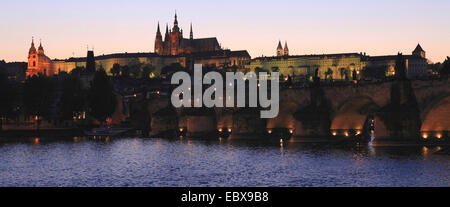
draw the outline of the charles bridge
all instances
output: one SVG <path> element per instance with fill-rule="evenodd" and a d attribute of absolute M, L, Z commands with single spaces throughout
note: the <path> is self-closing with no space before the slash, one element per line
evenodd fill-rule
<path fill-rule="evenodd" d="M 149 107 L 152 115 L 150 136 L 158 136 L 168 131 L 179 131 L 188 136 L 198 136 L 225 131 L 230 132 L 230 138 L 253 137 L 257 138 L 268 134 L 277 129 L 286 129 L 295 137 L 327 137 L 338 136 L 342 137 L 367 133 L 374 134 L 376 140 L 412 140 L 447 137 L 450 130 L 450 85 L 448 80 L 403 80 L 357 85 L 359 84 L 340 86 L 324 86 L 305 88 L 284 88 L 280 90 L 280 110 L 277 117 L 270 119 L 259 119 L 259 110 L 248 108 L 216 108 L 212 109 L 204 108 L 172 108 L 168 98 L 160 98 L 151 100 Z"/>

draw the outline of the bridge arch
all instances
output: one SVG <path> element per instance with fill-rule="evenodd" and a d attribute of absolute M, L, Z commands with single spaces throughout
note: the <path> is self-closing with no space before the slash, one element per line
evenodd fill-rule
<path fill-rule="evenodd" d="M 440 138 L 443 136 L 443 133 L 448 133 L 450 130 L 450 93 L 446 93 L 434 99 L 426 106 L 422 114 L 422 119 L 421 132 L 423 137 L 434 136 Z"/>
<path fill-rule="evenodd" d="M 330 130 L 333 135 L 343 135 L 348 136 L 351 130 L 358 134 L 362 133 L 366 129 L 365 127 L 370 114 L 373 120 L 375 118 L 375 114 L 379 107 L 371 97 L 365 96 L 356 96 L 348 99 L 340 105 L 335 113 L 333 114 L 331 124 Z"/>
<path fill-rule="evenodd" d="M 296 124 L 296 121 L 293 115 L 300 107 L 300 104 L 293 101 L 282 101 L 281 103 L 280 101 L 279 113 L 277 117 L 273 118 L 267 120 L 267 127 L 268 129 L 277 128 L 285 128 L 294 129 Z"/>

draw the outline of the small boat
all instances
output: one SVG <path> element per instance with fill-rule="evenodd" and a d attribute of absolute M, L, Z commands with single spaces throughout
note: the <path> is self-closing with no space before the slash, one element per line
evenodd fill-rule
<path fill-rule="evenodd" d="M 117 136 L 122 134 L 130 130 L 131 129 L 125 128 L 113 128 L 105 127 L 102 127 L 98 128 L 94 128 L 89 131 L 85 130 L 84 133 L 87 136 L 97 136 L 101 137 L 106 136 Z"/>

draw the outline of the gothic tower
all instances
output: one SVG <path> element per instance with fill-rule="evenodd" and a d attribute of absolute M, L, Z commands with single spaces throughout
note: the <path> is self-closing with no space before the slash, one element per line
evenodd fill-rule
<path fill-rule="evenodd" d="M 178 55 L 181 51 L 181 42 L 183 38 L 182 34 L 182 30 L 181 32 L 180 29 L 178 25 L 177 14 L 175 13 L 174 25 L 171 32 L 170 33 L 170 43 L 169 41 L 170 49 L 170 55 Z"/>
<path fill-rule="evenodd" d="M 160 56 L 162 53 L 163 47 L 162 43 L 163 45 L 162 36 L 160 30 L 159 22 L 158 21 L 157 31 L 155 41 L 155 50 L 154 48 L 155 53 L 159 54 Z"/>
<path fill-rule="evenodd" d="M 285 56 L 289 56 L 289 50 L 287 45 L 287 41 L 286 40 L 284 48 L 284 52 L 283 55 Z"/>
<path fill-rule="evenodd" d="M 276 52 L 277 56 L 283 56 L 284 53 L 283 48 L 280 40 L 277 48 L 277 54 Z"/>

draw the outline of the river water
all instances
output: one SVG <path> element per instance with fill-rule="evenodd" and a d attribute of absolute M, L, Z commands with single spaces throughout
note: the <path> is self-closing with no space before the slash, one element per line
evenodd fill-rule
<path fill-rule="evenodd" d="M 0 143 L 0 186 L 450 186 L 450 155 L 435 153 L 441 147 L 372 147 L 367 144 L 355 144 L 347 145 L 310 143 L 286 142 L 282 145 L 278 142 L 232 141 L 226 140 L 198 140 L 182 139 L 178 140 L 127 138 L 100 140 L 83 138 L 57 139 L 32 138 L 19 141 Z"/>

